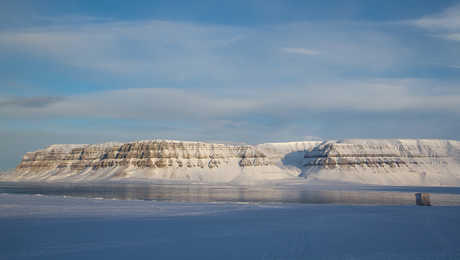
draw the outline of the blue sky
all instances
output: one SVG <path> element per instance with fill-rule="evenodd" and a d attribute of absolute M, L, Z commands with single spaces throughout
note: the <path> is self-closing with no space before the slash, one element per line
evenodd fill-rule
<path fill-rule="evenodd" d="M 329 138 L 436 138 L 460 139 L 460 1 L 351 1 L 211 1 L 3 1 L 0 11 L 0 126 L 0 168 L 14 167 L 24 152 L 55 143 L 90 143 L 114 140 L 124 141 L 155 138 L 258 143 L 270 141 L 304 140 L 312 137 Z"/>

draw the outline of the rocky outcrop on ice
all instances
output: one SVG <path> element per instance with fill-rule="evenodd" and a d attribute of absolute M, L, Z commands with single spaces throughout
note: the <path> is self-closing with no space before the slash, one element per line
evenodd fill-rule
<path fill-rule="evenodd" d="M 279 143 L 267 143 L 254 146 L 248 145 L 234 145 L 162 140 L 154 140 L 125 143 L 109 143 L 93 145 L 53 145 L 41 150 L 25 154 L 21 162 L 13 173 L 0 175 L 0 179 L 16 181 L 86 181 L 109 180 L 175 180 L 209 182 L 224 182 L 255 183 L 268 180 L 298 179 L 305 181 L 329 181 L 393 185 L 460 185 L 460 142 L 449 140 L 403 140 L 353 139 L 348 140 L 314 141 Z"/>

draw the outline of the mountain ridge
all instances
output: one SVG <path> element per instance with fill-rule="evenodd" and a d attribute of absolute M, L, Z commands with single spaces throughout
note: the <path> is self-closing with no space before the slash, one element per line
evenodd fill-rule
<path fill-rule="evenodd" d="M 61 181 L 78 182 L 140 180 L 148 181 L 161 180 L 177 180 L 195 182 L 239 183 L 243 184 L 290 179 L 298 179 L 304 181 L 332 181 L 384 185 L 401 185 L 456 186 L 460 185 L 460 142 L 455 140 L 429 139 L 352 139 L 274 143 L 267 143 L 255 145 L 222 144 L 193 141 L 165 140 L 156 139 L 124 143 L 110 142 L 101 144 L 51 145 L 43 149 L 26 153 L 21 162 L 12 173 L 0 175 L 0 181 L 45 181 L 50 182 Z"/>

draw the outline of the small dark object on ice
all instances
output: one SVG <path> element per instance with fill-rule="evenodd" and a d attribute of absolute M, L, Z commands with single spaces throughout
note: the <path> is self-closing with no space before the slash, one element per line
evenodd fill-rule
<path fill-rule="evenodd" d="M 430 195 L 429 193 L 417 193 L 415 194 L 416 198 L 416 205 L 423 206 L 431 206 Z"/>

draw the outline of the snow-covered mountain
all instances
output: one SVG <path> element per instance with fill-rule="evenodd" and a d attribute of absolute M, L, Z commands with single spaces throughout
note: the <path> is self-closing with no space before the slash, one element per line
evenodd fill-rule
<path fill-rule="evenodd" d="M 252 146 L 166 140 L 152 140 L 124 143 L 110 143 L 90 145 L 52 145 L 42 150 L 26 153 L 15 171 L 0 175 L 0 180 L 9 181 L 65 181 L 78 182 L 112 180 L 139 180 L 143 181 L 160 180 L 177 180 L 194 182 L 259 183 L 264 181 L 295 180 L 306 182 L 328 181 L 391 185 L 424 185 L 435 186 L 439 185 L 460 186 L 460 142 L 451 140 L 399 139 L 386 140 L 380 139 L 352 139 L 348 140 L 310 141 L 281 143 L 269 143 Z"/>

